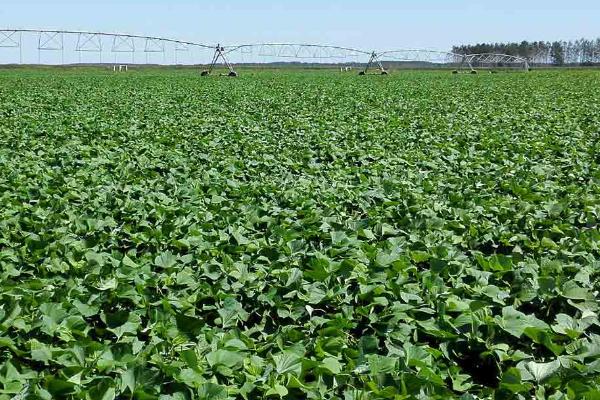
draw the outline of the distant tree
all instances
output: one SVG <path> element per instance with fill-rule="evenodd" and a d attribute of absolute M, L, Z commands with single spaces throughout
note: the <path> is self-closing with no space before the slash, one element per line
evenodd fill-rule
<path fill-rule="evenodd" d="M 582 63 L 589 65 L 593 63 L 594 55 L 594 42 L 590 40 L 584 39 L 582 39 L 582 44 L 583 56 Z"/>
<path fill-rule="evenodd" d="M 528 59 L 531 59 L 531 47 L 528 41 L 523 41 L 519 44 L 518 51 L 518 55 L 519 55 Z"/>
<path fill-rule="evenodd" d="M 564 65 L 565 58 L 563 46 L 561 42 L 556 41 L 552 43 L 551 48 L 551 56 L 552 64 L 558 66 L 560 66 Z"/>

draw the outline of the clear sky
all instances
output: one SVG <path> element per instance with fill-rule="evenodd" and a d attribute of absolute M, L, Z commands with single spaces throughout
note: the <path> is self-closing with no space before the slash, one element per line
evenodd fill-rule
<path fill-rule="evenodd" d="M 429 48 L 447 50 L 454 44 L 491 41 L 576 39 L 582 37 L 595 38 L 600 36 L 600 0 L 496 0 L 492 1 L 458 0 L 314 0 L 288 1 L 262 0 L 247 1 L 237 0 L 194 1 L 189 0 L 0 0 L 0 28 L 54 28 L 111 31 L 172 37 L 212 44 L 218 42 L 229 44 L 267 42 L 313 42 L 379 49 L 410 48 Z"/>

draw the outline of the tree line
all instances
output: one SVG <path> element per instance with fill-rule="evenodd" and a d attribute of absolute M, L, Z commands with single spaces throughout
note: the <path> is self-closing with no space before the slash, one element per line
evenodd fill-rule
<path fill-rule="evenodd" d="M 532 64 L 563 65 L 589 65 L 600 64 L 600 38 L 594 40 L 582 39 L 571 41 L 557 41 L 553 42 L 541 41 L 528 42 L 530 41 L 502 43 L 483 43 L 472 45 L 465 45 L 453 46 L 452 52 L 458 54 L 467 54 L 498 53 L 524 57 Z"/>

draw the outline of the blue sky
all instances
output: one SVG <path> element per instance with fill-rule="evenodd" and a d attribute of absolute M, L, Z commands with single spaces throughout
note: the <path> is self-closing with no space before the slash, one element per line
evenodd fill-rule
<path fill-rule="evenodd" d="M 254 42 L 315 42 L 359 47 L 396 48 L 419 47 L 447 50 L 452 44 L 487 41 L 571 39 L 600 36 L 600 2 L 596 0 L 555 1 L 551 0 L 501 0 L 495 1 L 447 0 L 313 0 L 291 1 L 258 0 L 252 1 L 230 0 L 199 1 L 185 0 L 93 0 L 89 1 L 61 0 L 47 1 L 35 0 L 2 0 L 0 6 L 0 27 L 66 28 L 160 35 L 209 43 L 219 41 L 228 44 Z"/>

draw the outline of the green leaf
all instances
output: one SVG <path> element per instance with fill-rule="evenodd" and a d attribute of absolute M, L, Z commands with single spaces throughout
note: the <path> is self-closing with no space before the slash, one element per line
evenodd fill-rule
<path fill-rule="evenodd" d="M 229 398 L 226 388 L 220 385 L 210 382 L 205 382 L 201 387 L 199 391 L 199 398 L 205 400 L 228 400 Z"/>
<path fill-rule="evenodd" d="M 249 315 L 243 308 L 241 304 L 234 298 L 228 296 L 223 302 L 223 307 L 218 310 L 218 313 L 221 317 L 222 324 L 224 328 L 236 326 L 238 322 L 242 322 L 246 321 Z"/>
<path fill-rule="evenodd" d="M 129 390 L 129 393 L 135 393 L 136 385 L 136 380 L 135 369 L 131 368 L 130 368 L 123 372 L 120 377 L 121 379 L 120 391 L 124 391 Z"/>
<path fill-rule="evenodd" d="M 343 367 L 337 359 L 330 357 L 326 358 L 321 361 L 321 367 L 327 370 L 333 374 L 333 375 L 337 375 L 341 372 Z"/>
<path fill-rule="evenodd" d="M 163 252 L 155 258 L 154 263 L 156 266 L 166 270 L 170 269 L 176 265 L 177 261 L 177 257 L 171 253 L 169 252 Z"/>
<path fill-rule="evenodd" d="M 70 378 L 66 381 L 72 383 L 78 386 L 81 385 L 81 381 L 83 373 L 84 372 L 80 372 L 76 374 L 70 377 Z"/>
<path fill-rule="evenodd" d="M 515 368 L 510 368 L 505 372 L 503 373 L 501 382 L 500 387 L 511 392 L 515 394 L 520 393 L 527 393 L 531 390 L 532 386 L 530 383 L 522 382 L 521 373 L 519 369 Z"/>
<path fill-rule="evenodd" d="M 411 251 L 411 256 L 412 260 L 416 263 L 419 263 L 428 261 L 431 257 L 432 256 L 428 253 L 423 251 Z"/>
<path fill-rule="evenodd" d="M 393 373 L 397 371 L 397 367 L 398 359 L 394 358 L 377 355 L 368 355 L 368 364 L 372 375 L 384 374 L 388 374 Z"/>
<path fill-rule="evenodd" d="M 561 365 L 559 360 L 555 360 L 555 361 L 547 363 L 540 363 L 530 362 L 525 365 L 527 369 L 533 376 L 535 380 L 539 383 L 541 383 L 554 375 L 561 369 Z"/>
<path fill-rule="evenodd" d="M 104 395 L 101 400 L 114 400 L 116 396 L 115 389 L 113 388 L 108 388 L 104 394 Z"/>
<path fill-rule="evenodd" d="M 185 350 L 181 352 L 181 357 L 188 367 L 195 371 L 199 372 L 199 368 L 198 359 L 196 353 L 194 350 Z"/>
<path fill-rule="evenodd" d="M 44 303 L 38 308 L 42 314 L 42 322 L 43 322 L 41 330 L 52 337 L 58 328 L 60 323 L 66 318 L 67 314 L 61 304 L 55 303 Z"/>
<path fill-rule="evenodd" d="M 555 250 L 560 248 L 552 239 L 545 237 L 541 239 L 541 244 L 543 248 Z"/>
<path fill-rule="evenodd" d="M 250 243 L 250 240 L 248 239 L 242 234 L 238 231 L 234 231 L 232 234 L 238 245 L 246 245 Z"/>
<path fill-rule="evenodd" d="M 563 285 L 562 290 L 562 296 L 568 299 L 577 300 L 594 300 L 594 296 L 586 289 L 582 288 L 574 281 L 568 281 Z"/>
<path fill-rule="evenodd" d="M 302 369 L 302 358 L 297 355 L 289 351 L 285 351 L 281 353 L 273 356 L 273 360 L 277 374 L 282 375 L 287 374 L 291 374 L 296 376 L 300 376 Z"/>
<path fill-rule="evenodd" d="M 501 319 L 498 319 L 498 325 L 503 329 L 515 337 L 519 338 L 524 334 L 526 329 L 531 328 L 539 330 L 549 330 L 550 327 L 542 321 L 531 315 L 525 315 L 524 313 L 520 312 L 513 307 L 509 306 L 502 309 L 502 315 Z"/>
<path fill-rule="evenodd" d="M 31 359 L 35 361 L 41 362 L 47 365 L 50 360 L 53 360 L 53 356 L 52 351 L 50 347 L 42 343 L 37 340 L 33 339 L 29 343 L 31 350 Z"/>
<path fill-rule="evenodd" d="M 103 255 L 95 252 L 90 251 L 85 254 L 86 259 L 90 265 L 95 265 L 102 266 L 105 264 L 104 257 Z"/>
<path fill-rule="evenodd" d="M 122 264 L 125 266 L 136 269 L 138 268 L 138 265 L 126 255 L 123 257 Z"/>
<path fill-rule="evenodd" d="M 103 281 L 102 281 L 98 284 L 97 289 L 101 291 L 108 291 L 117 289 L 118 285 L 118 281 L 114 278 L 113 278 Z"/>
<path fill-rule="evenodd" d="M 556 317 L 556 323 L 552 327 L 554 332 L 568 336 L 573 339 L 578 338 L 583 332 L 579 323 L 573 318 L 565 314 L 557 314 Z"/>
<path fill-rule="evenodd" d="M 270 396 L 275 395 L 280 396 L 278 397 L 283 398 L 288 395 L 288 391 L 287 388 L 279 384 L 276 384 L 266 392 L 266 396 Z"/>
<path fill-rule="evenodd" d="M 231 368 L 238 366 L 243 361 L 244 357 L 242 354 L 227 350 L 222 349 L 209 353 L 206 358 L 210 366 L 213 367 L 221 365 Z"/>

